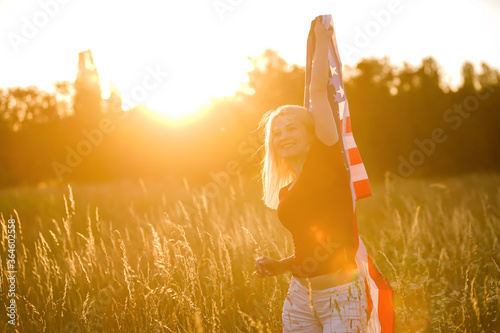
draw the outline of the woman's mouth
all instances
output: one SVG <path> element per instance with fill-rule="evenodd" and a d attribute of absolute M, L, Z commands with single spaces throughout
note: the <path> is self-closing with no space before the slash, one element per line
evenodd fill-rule
<path fill-rule="evenodd" d="M 293 144 L 295 143 L 288 142 L 286 143 L 285 143 L 281 145 L 281 149 L 287 149 L 295 145 Z"/>

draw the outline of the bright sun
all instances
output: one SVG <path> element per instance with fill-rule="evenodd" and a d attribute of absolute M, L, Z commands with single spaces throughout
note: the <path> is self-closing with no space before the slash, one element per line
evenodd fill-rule
<path fill-rule="evenodd" d="M 109 96 L 109 87 L 111 81 L 122 96 L 128 96 L 130 102 L 123 105 L 124 109 L 128 109 L 130 105 L 144 105 L 158 114 L 158 121 L 166 121 L 175 125 L 183 124 L 194 121 L 200 117 L 203 112 L 209 105 L 211 99 L 226 96 L 231 96 L 242 86 L 242 82 L 246 80 L 250 64 L 238 61 L 225 68 L 219 68 L 217 74 L 209 73 L 199 76 L 184 71 L 182 75 L 170 72 L 165 81 L 151 89 L 145 91 L 145 96 L 141 96 L 141 101 L 134 100 L 133 92 L 137 85 L 144 79 L 139 76 L 131 77 L 124 76 L 120 65 L 114 59 L 106 59 L 105 55 L 98 54 L 93 57 L 99 71 L 101 86 L 103 90 L 103 98 Z M 236 66 L 239 70 L 234 70 Z"/>
<path fill-rule="evenodd" d="M 209 96 L 206 96 L 202 93 L 195 94 L 185 90 L 180 89 L 174 90 L 167 86 L 163 87 L 160 86 L 153 90 L 147 91 L 147 95 L 142 100 L 135 100 L 131 95 L 125 85 L 115 81 L 110 81 L 107 76 L 100 74 L 100 79 L 103 92 L 101 97 L 106 98 L 110 95 L 110 82 L 113 82 L 122 97 L 127 96 L 128 102 L 123 101 L 122 108 L 126 111 L 135 105 L 139 106 L 143 105 L 155 113 L 154 118 L 158 121 L 172 123 L 176 125 L 193 121 L 197 119 L 202 108 L 207 105 Z"/>
<path fill-rule="evenodd" d="M 168 90 L 153 97 L 145 104 L 156 113 L 155 120 L 163 122 L 167 122 L 174 125 L 182 125 L 191 122 L 196 121 L 201 115 L 203 107 L 207 105 L 206 99 L 203 95 L 193 96 L 186 92 L 181 91 L 177 92 L 175 97 L 169 97 L 174 92 L 168 91 Z"/>

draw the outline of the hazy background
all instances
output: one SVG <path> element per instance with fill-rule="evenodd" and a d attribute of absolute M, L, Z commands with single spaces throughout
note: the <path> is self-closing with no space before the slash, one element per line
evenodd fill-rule
<path fill-rule="evenodd" d="M 498 41 L 500 5 L 493 1 L 354 1 L 347 3 L 320 1 L 309 3 L 285 1 L 179 1 L 170 3 L 122 1 L 66 1 L 46 0 L 30 2 L 1 1 L 0 104 L 1 148 L 0 186 L 33 185 L 54 182 L 89 182 L 127 178 L 186 178 L 200 185 L 205 184 L 235 160 L 237 170 L 250 177 L 257 176 L 260 155 L 252 155 L 263 141 L 259 133 L 252 133 L 264 112 L 281 104 L 302 104 L 306 40 L 311 20 L 319 14 L 332 13 L 346 78 L 345 89 L 349 100 L 356 140 L 371 180 L 376 183 L 387 172 L 399 177 L 430 176 L 499 169 L 498 126 L 500 45 Z M 432 138 L 437 128 L 439 140 Z"/>

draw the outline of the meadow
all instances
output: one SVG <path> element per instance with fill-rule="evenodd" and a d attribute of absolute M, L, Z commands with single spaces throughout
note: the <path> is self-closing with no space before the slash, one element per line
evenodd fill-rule
<path fill-rule="evenodd" d="M 239 178 L 215 195 L 193 187 L 186 181 L 169 181 L 155 182 L 138 179 L 112 183 L 47 185 L 34 188 L 13 188 L 0 191 L 1 246 L 0 273 L 2 277 L 0 287 L 1 310 L 0 331 L 39 332 L 279 332 L 281 328 L 281 311 L 290 281 L 290 274 L 262 279 L 253 274 L 254 259 L 262 255 L 280 258 L 293 254 L 292 236 L 280 224 L 274 211 L 264 206 L 260 199 L 260 187 L 253 181 Z M 500 230 L 500 174 L 471 174 L 466 176 L 423 180 L 411 178 L 395 183 L 386 178 L 385 183 L 372 184 L 373 196 L 356 202 L 360 234 L 377 265 L 395 291 L 396 332 L 500 332 L 500 254 L 498 241 Z M 15 330 L 7 322 L 7 283 L 6 278 L 7 222 L 12 217 L 16 222 L 17 316 L 18 325 Z"/>

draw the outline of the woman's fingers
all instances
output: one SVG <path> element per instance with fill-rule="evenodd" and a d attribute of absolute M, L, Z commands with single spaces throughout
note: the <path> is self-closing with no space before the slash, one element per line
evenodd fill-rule
<path fill-rule="evenodd" d="M 258 258 L 255 263 L 255 267 L 256 269 L 262 267 L 263 267 L 263 259 L 259 258 Z"/>
<path fill-rule="evenodd" d="M 262 260 L 263 257 L 260 257 L 256 259 L 255 264 L 255 270 L 259 276 L 263 277 L 264 273 L 264 269 L 263 265 Z"/>
<path fill-rule="evenodd" d="M 270 276 L 273 276 L 268 272 L 261 272 L 257 271 L 255 272 L 257 276 L 262 278 Z"/>
<path fill-rule="evenodd" d="M 257 258 L 255 262 L 255 268 L 259 267 L 263 268 L 265 266 L 265 262 L 271 258 L 260 256 L 262 257 Z"/>
<path fill-rule="evenodd" d="M 272 258 L 270 258 L 262 256 L 258 258 L 257 258 L 254 266 L 258 276 L 261 277 L 271 276 L 272 275 L 270 271 L 264 267 L 266 262 Z"/>
<path fill-rule="evenodd" d="M 331 37 L 333 33 L 333 29 L 330 27 L 327 29 L 326 29 L 320 19 L 315 24 L 314 30 L 316 35 L 319 37 L 326 38 L 331 38 Z"/>
<path fill-rule="evenodd" d="M 256 272 L 259 277 L 265 277 L 270 275 L 270 272 L 266 270 L 258 268 L 257 270 L 256 268 Z"/>

